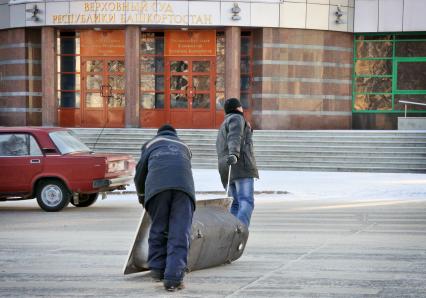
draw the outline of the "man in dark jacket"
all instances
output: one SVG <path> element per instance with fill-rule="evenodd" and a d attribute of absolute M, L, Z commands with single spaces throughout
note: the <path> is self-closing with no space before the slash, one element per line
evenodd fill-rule
<path fill-rule="evenodd" d="M 233 197 L 233 202 L 231 208 L 231 213 L 237 217 L 243 223 L 248 227 L 250 223 L 251 215 L 254 208 L 254 178 L 259 178 L 255 159 L 254 157 L 252 136 L 253 131 L 249 123 L 245 119 L 243 113 L 243 109 L 239 100 L 235 98 L 226 99 L 224 106 L 225 114 L 225 118 L 219 130 L 216 142 L 216 147 L 218 158 L 218 167 L 223 186 L 226 188 L 228 179 L 228 170 L 231 165 L 231 173 L 229 189 Z"/>
<path fill-rule="evenodd" d="M 137 165 L 134 180 L 140 203 L 144 206 L 151 218 L 152 222 L 148 242 L 149 246 L 148 257 L 148 263 L 153 278 L 160 280 L 164 279 L 164 287 L 170 291 L 183 288 L 183 279 L 186 268 L 193 214 L 195 207 L 195 192 L 191 166 L 191 152 L 188 146 L 179 139 L 175 129 L 169 125 L 164 125 L 157 131 L 157 136 L 143 145 L 141 157 Z"/>

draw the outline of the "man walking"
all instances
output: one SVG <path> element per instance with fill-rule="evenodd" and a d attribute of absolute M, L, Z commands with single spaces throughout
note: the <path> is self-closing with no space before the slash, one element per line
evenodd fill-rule
<path fill-rule="evenodd" d="M 192 220 L 195 207 L 195 192 L 190 159 L 192 155 L 189 147 L 178 138 L 176 130 L 171 126 L 166 124 L 159 128 L 156 136 L 143 145 L 141 157 L 137 165 L 134 180 L 140 203 L 144 206 L 151 218 L 152 222 L 148 242 L 149 246 L 148 257 L 148 263 L 153 278 L 157 280 L 163 280 L 165 290 L 172 291 L 183 288 L 183 279 L 187 265 L 187 261 L 190 239 Z"/>
<path fill-rule="evenodd" d="M 242 223 L 249 227 L 251 217 L 254 206 L 254 178 L 259 178 L 253 151 L 253 144 L 252 137 L 253 131 L 249 123 L 245 119 L 243 113 L 243 109 L 239 100 L 235 98 L 226 99 L 224 106 L 225 114 L 225 118 L 219 130 L 216 142 L 216 147 L 218 158 L 218 167 L 222 183 L 226 189 L 228 178 L 228 173 L 229 165 L 231 168 L 230 183 L 229 188 L 233 198 L 233 202 L 231 208 L 231 213 L 237 217 Z"/>

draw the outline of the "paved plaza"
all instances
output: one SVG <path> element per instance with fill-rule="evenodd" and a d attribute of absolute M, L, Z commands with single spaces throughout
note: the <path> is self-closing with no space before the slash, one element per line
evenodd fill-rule
<path fill-rule="evenodd" d="M 382 198 L 360 199 L 313 198 L 305 199 L 293 198 L 291 194 L 261 194 L 257 196 L 248 244 L 242 258 L 231 264 L 190 273 L 186 278 L 186 289 L 175 293 L 166 293 L 160 283 L 154 283 L 144 274 L 122 275 L 122 269 L 141 214 L 141 208 L 133 194 L 112 196 L 88 208 L 69 207 L 58 213 L 43 212 L 34 201 L 0 202 L 0 297 L 80 297 L 84 296 L 101 297 L 274 297 L 424 297 L 426 292 L 426 192 L 421 193 L 422 187 L 417 186 L 409 198 L 391 199 Z M 426 180 L 424 175 L 414 175 L 410 183 L 419 183 Z"/>

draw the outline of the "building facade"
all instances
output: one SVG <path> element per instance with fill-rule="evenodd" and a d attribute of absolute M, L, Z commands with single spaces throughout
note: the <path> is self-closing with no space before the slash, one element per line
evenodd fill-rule
<path fill-rule="evenodd" d="M 256 129 L 396 129 L 396 118 L 406 111 L 400 100 L 426 103 L 425 69 L 426 45 L 426 25 L 419 12 L 426 10 L 426 0 L 338 0 L 152 1 L 4 1 L 0 0 L 0 125 L 33 125 L 77 127 L 157 127 L 166 122 L 181 128 L 217 128 L 223 120 L 223 103 L 225 98 L 236 97 L 241 99 L 248 118 Z M 408 115 L 425 116 L 424 106 L 408 104 Z"/>

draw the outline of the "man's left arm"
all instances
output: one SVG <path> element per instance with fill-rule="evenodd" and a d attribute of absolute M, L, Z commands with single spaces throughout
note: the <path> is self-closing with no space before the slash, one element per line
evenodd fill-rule
<path fill-rule="evenodd" d="M 148 154 L 147 149 L 143 145 L 142 150 L 141 157 L 136 167 L 135 175 L 134 180 L 135 186 L 137 193 L 139 201 L 143 206 L 144 204 L 145 188 L 145 183 L 148 171 Z"/>

